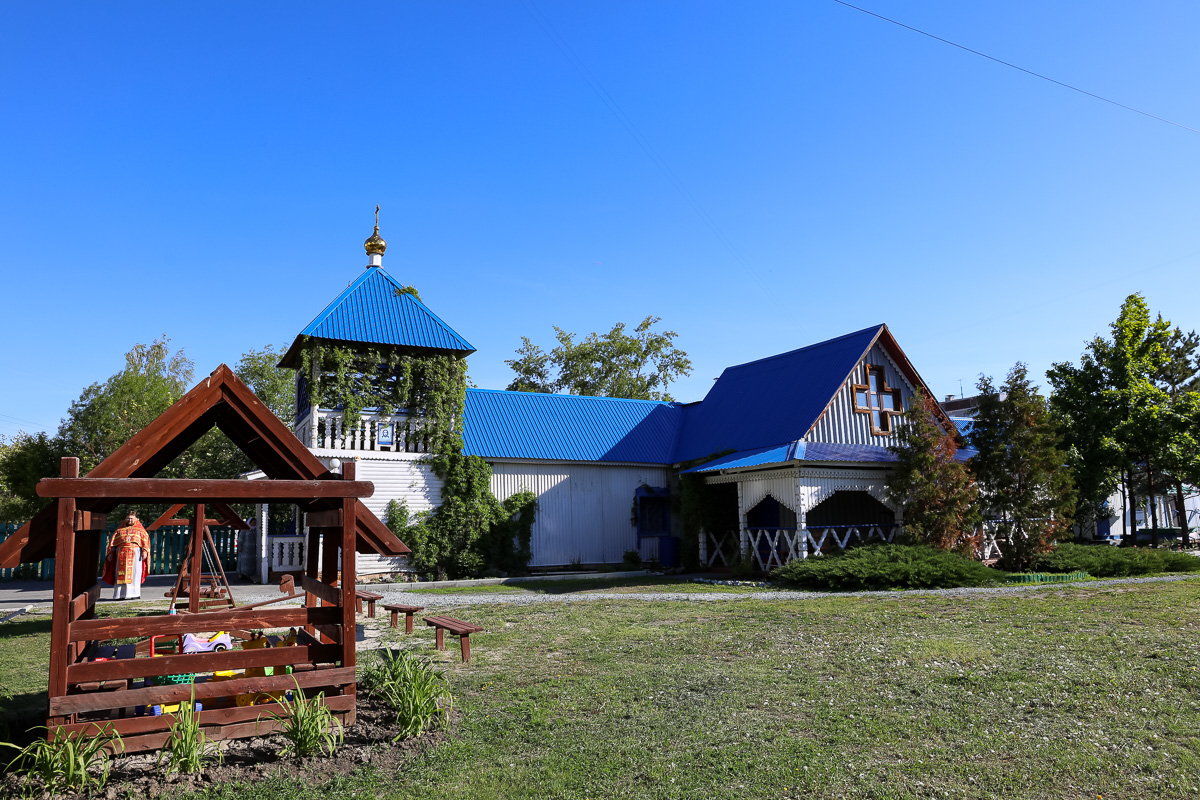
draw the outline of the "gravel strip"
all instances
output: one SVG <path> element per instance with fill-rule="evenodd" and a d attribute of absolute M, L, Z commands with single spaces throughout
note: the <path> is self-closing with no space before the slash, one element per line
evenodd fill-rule
<path fill-rule="evenodd" d="M 560 594 L 529 593 L 525 594 L 504 593 L 437 595 L 417 591 L 381 590 L 387 604 L 421 605 L 430 608 L 458 607 L 472 605 L 526 605 L 544 603 L 565 603 L 620 600 L 709 602 L 714 601 L 777 600 L 804 600 L 837 597 L 876 597 L 899 598 L 933 595 L 950 596 L 1009 595 L 1035 591 L 1049 591 L 1080 587 L 1087 588 L 1120 585 L 1170 582 L 1195 579 L 1193 575 L 1142 577 L 1068 583 L 1018 585 L 998 587 L 845 592 L 771 591 L 736 593 L 706 592 L 595 592 Z"/>

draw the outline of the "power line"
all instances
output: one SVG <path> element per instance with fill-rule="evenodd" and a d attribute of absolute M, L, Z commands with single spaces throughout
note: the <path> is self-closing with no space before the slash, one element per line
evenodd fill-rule
<path fill-rule="evenodd" d="M 992 56 L 927 32 L 882 15 L 841 0 L 832 0 L 839 4 L 965 51 L 1027 74 L 1118 107 L 1191 132 L 1200 133 L 1199 130 L 1110 99 Z"/>

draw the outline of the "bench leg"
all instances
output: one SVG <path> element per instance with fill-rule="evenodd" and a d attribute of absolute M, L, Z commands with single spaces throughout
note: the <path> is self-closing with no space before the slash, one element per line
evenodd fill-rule
<path fill-rule="evenodd" d="M 394 628 L 398 627 L 398 611 L 390 611 L 390 627 Z M 409 632 L 411 632 L 411 615 L 408 620 L 408 624 Z"/>
<path fill-rule="evenodd" d="M 375 616 L 375 600 L 368 600 L 368 617 L 373 619 Z"/>
<path fill-rule="evenodd" d="M 436 649 L 440 651 L 440 650 L 444 650 L 444 629 L 437 626 L 436 631 Z"/>
<path fill-rule="evenodd" d="M 413 634 L 414 615 L 413 613 L 406 613 L 406 634 Z"/>
<path fill-rule="evenodd" d="M 361 615 L 363 610 L 362 604 L 362 600 L 356 597 L 355 601 L 356 611 L 357 614 Z"/>
<path fill-rule="evenodd" d="M 469 634 L 465 634 L 460 637 L 462 660 L 464 662 L 470 662 L 470 651 Z"/>

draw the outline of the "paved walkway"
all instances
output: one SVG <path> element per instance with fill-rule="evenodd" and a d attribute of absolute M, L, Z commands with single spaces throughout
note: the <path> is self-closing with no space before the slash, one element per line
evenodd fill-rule
<path fill-rule="evenodd" d="M 1051 591 L 1072 588 L 1200 580 L 1200 575 L 1188 575 L 1130 578 L 1070 583 L 928 590 L 836 592 L 771 591 L 739 592 L 690 591 L 681 582 L 679 591 L 659 592 L 631 591 L 574 591 L 559 593 L 533 592 L 488 592 L 453 594 L 435 594 L 410 588 L 412 584 L 372 584 L 369 589 L 384 595 L 383 603 L 421 605 L 430 608 L 460 607 L 470 605 L 520 605 L 604 601 L 677 601 L 700 602 L 761 600 L 794 600 L 869 596 L 898 598 L 914 595 L 983 596 L 1014 594 L 1032 591 Z M 27 606 L 34 610 L 49 610 L 52 602 L 51 582 L 0 582 L 0 614 Z M 239 603 L 245 604 L 280 596 L 277 587 L 251 584 L 233 584 L 233 594 Z M 165 604 L 164 592 L 169 590 L 173 576 L 151 576 L 143 587 L 142 602 Z M 106 587 L 102 592 L 101 605 L 116 604 L 111 598 L 112 590 Z M 386 619 L 385 612 L 377 608 L 377 616 Z"/>

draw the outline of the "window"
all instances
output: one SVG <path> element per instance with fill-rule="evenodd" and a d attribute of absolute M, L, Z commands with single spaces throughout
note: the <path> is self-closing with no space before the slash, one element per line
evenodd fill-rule
<path fill-rule="evenodd" d="M 866 365 L 867 381 L 865 385 L 857 384 L 853 385 L 855 412 L 871 415 L 872 434 L 887 435 L 893 431 L 892 417 L 903 413 L 903 409 L 900 390 L 889 387 L 886 382 L 884 370 L 882 366 Z"/>

